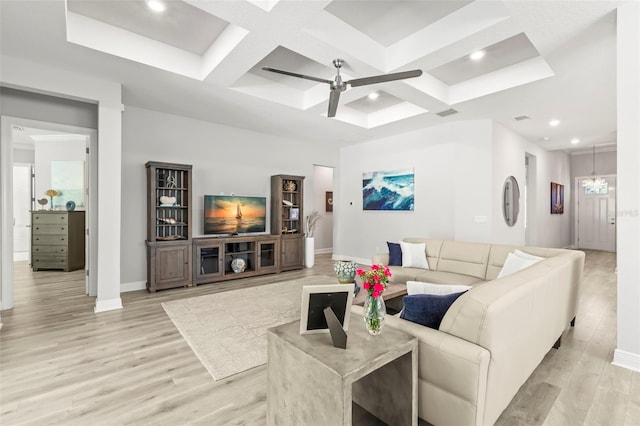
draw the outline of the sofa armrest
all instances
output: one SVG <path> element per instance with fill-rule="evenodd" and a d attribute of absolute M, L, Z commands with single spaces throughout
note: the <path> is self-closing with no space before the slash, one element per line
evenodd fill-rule
<path fill-rule="evenodd" d="M 385 320 L 386 325 L 400 330 L 418 338 L 419 413 L 420 417 L 432 424 L 482 424 L 483 420 L 490 352 L 484 348 L 475 344 L 446 333 L 404 320 L 396 316 L 386 315 Z M 359 317 L 363 316 L 363 307 L 353 305 L 350 313 Z"/>
<path fill-rule="evenodd" d="M 377 253 L 372 256 L 372 265 L 374 264 L 387 265 L 389 264 L 389 253 Z"/>

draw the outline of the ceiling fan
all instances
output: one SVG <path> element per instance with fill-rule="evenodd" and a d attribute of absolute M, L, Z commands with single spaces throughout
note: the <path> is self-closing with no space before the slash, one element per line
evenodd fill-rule
<path fill-rule="evenodd" d="M 333 80 L 329 80 L 306 75 L 268 67 L 262 67 L 262 70 L 290 76 L 314 81 L 326 83 L 330 85 L 330 94 L 328 110 L 328 117 L 335 117 L 337 109 L 340 93 L 346 90 L 348 85 L 355 87 L 417 77 L 421 76 L 423 71 L 419 69 L 415 70 L 386 74 L 343 81 L 339 72 L 345 61 L 342 59 L 334 59 L 333 64 L 338 72 Z"/>

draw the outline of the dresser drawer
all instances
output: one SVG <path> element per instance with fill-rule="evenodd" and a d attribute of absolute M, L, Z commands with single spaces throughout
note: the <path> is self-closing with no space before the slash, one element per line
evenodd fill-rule
<path fill-rule="evenodd" d="M 34 235 L 38 235 L 47 234 L 45 235 L 59 234 L 66 235 L 68 231 L 68 226 L 65 224 L 34 224 L 32 227 L 32 231 Z"/>
<path fill-rule="evenodd" d="M 32 219 L 33 225 L 40 224 L 67 224 L 69 215 L 65 213 L 32 213 Z"/>
<path fill-rule="evenodd" d="M 68 269 L 68 263 L 66 255 L 62 257 L 58 256 L 41 256 L 40 255 L 32 257 L 32 266 L 33 270 L 44 269 Z"/>
<path fill-rule="evenodd" d="M 68 239 L 67 235 L 32 235 L 32 246 L 45 245 L 67 245 Z"/>
<path fill-rule="evenodd" d="M 66 256 L 68 250 L 67 246 L 46 245 L 38 246 L 32 246 L 32 250 L 33 256 L 42 255 L 46 255 L 48 256 L 53 255 Z"/>

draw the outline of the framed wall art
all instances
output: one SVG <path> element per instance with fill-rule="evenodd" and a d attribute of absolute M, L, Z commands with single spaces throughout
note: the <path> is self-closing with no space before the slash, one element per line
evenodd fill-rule
<path fill-rule="evenodd" d="M 412 168 L 399 170 L 367 172 L 363 173 L 363 179 L 362 183 L 363 193 L 363 210 L 395 210 L 414 211 L 414 171 Z"/>
<path fill-rule="evenodd" d="M 331 191 L 326 191 L 325 194 L 325 212 L 333 212 L 333 192 Z"/>
<path fill-rule="evenodd" d="M 551 181 L 551 191 L 550 210 L 551 214 L 564 214 L 564 185 L 559 184 Z"/>

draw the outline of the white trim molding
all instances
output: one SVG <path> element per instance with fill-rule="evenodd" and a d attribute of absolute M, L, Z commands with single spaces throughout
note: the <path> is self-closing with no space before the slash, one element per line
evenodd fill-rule
<path fill-rule="evenodd" d="M 613 365 L 635 371 L 640 372 L 640 355 L 619 349 L 615 349 L 612 364 Z"/>
<path fill-rule="evenodd" d="M 115 298 L 117 299 L 101 300 L 96 300 L 96 304 L 94 310 L 95 313 L 103 312 L 112 310 L 123 309 L 121 298 Z"/>

